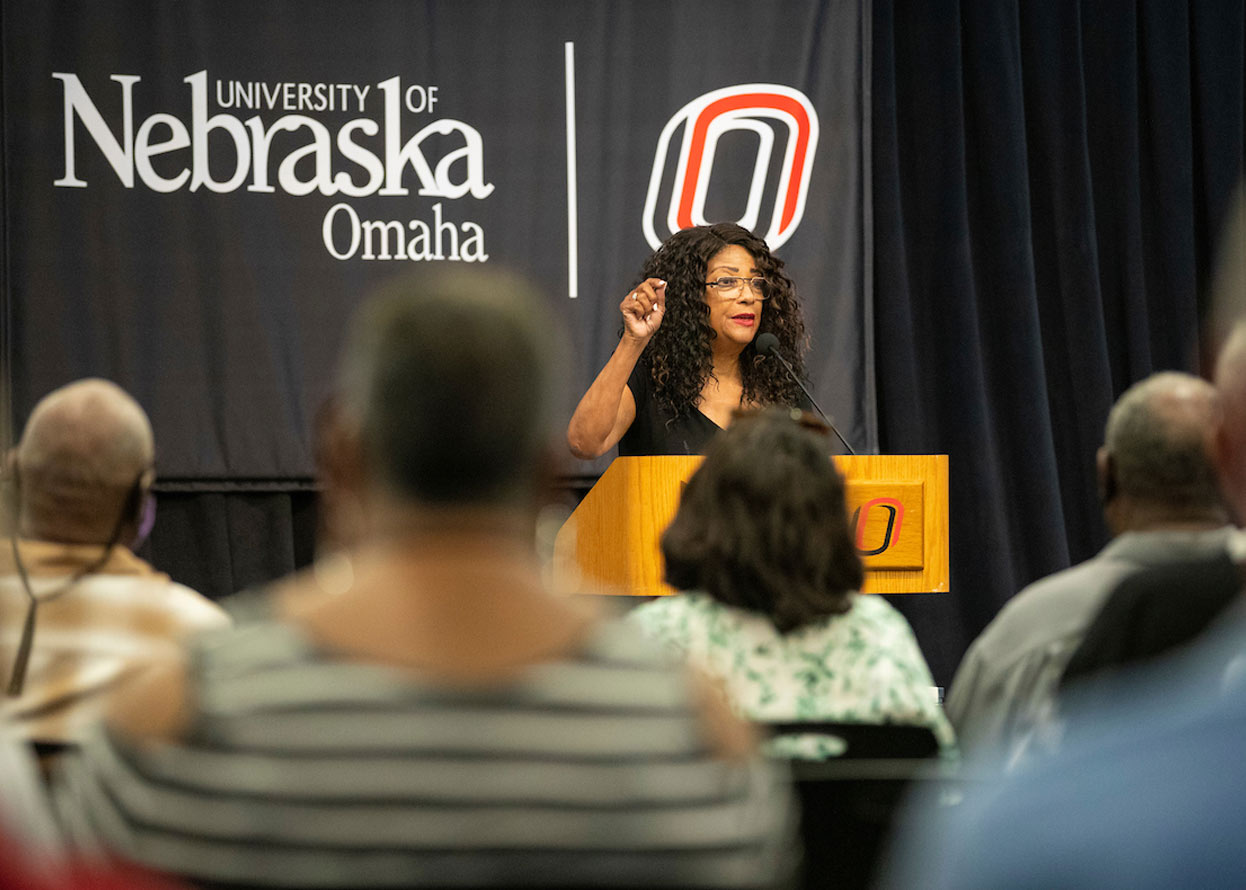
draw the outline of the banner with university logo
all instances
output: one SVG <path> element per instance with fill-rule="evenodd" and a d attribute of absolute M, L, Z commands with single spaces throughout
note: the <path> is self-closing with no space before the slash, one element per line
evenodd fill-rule
<path fill-rule="evenodd" d="M 495 263 L 525 271 L 544 287 L 550 314 L 570 330 L 574 352 L 568 391 L 578 397 L 608 357 L 620 330 L 618 307 L 651 249 L 679 227 L 731 219 L 755 230 L 786 261 L 804 304 L 811 346 L 808 367 L 816 398 L 860 451 L 876 447 L 868 260 L 868 140 L 863 111 L 869 66 L 862 50 L 868 0 L 794 0 L 765 4 L 703 0 L 408 3 L 245 2 L 6 2 L 3 8 L 5 320 L 12 419 L 20 425 L 39 396 L 73 378 L 110 377 L 135 394 L 154 419 L 163 479 L 238 480 L 307 479 L 314 470 L 311 422 L 331 383 L 345 321 L 373 284 L 422 265 Z"/>

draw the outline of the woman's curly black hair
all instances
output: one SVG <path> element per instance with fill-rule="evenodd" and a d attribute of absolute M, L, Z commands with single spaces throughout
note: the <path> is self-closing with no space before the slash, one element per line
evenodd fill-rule
<path fill-rule="evenodd" d="M 697 408 L 702 388 L 712 372 L 712 340 L 716 335 L 709 323 L 710 311 L 704 297 L 708 261 L 730 244 L 744 247 L 756 260 L 756 267 L 770 284 L 757 335 L 769 331 L 777 337 L 783 353 L 803 380 L 807 340 L 800 304 L 781 260 L 773 256 L 765 242 L 734 222 L 684 229 L 670 236 L 646 261 L 639 280 L 653 277 L 667 281 L 665 314 L 660 327 L 644 350 L 653 385 L 654 399 L 675 418 Z M 795 406 L 802 400 L 799 388 L 779 363 L 759 355 L 751 342 L 740 355 L 744 404 Z"/>

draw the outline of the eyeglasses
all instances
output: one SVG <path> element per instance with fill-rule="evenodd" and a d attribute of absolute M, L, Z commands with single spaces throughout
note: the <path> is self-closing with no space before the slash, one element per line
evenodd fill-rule
<path fill-rule="evenodd" d="M 763 278 L 746 278 L 730 276 L 706 282 L 707 286 L 717 291 L 719 296 L 723 298 L 728 298 L 740 293 L 746 283 L 756 298 L 763 301 L 769 297 L 770 284 L 768 280 Z"/>

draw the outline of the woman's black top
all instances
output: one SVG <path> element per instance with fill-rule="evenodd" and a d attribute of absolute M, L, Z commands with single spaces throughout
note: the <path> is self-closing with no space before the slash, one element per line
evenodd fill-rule
<path fill-rule="evenodd" d="M 703 454 L 712 438 L 723 429 L 695 408 L 674 419 L 670 411 L 663 409 L 653 396 L 651 375 L 648 364 L 642 360 L 637 362 L 627 384 L 634 398 L 636 409 L 635 419 L 619 443 L 619 456 L 678 455 Z"/>
<path fill-rule="evenodd" d="M 662 408 L 653 396 L 651 373 L 648 364 L 643 359 L 638 361 L 629 378 L 627 385 L 633 396 L 636 407 L 635 419 L 619 443 L 619 456 L 678 455 L 703 455 L 710 442 L 723 429 L 695 407 L 675 419 L 670 411 Z M 812 407 L 802 395 L 800 408 L 808 410 Z"/>

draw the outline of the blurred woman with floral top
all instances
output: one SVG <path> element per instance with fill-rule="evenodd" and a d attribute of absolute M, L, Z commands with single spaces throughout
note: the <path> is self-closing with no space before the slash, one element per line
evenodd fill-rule
<path fill-rule="evenodd" d="M 771 408 L 740 416 L 713 444 L 683 494 L 678 514 L 661 539 L 668 583 L 684 593 L 655 600 L 636 608 L 629 617 L 650 634 L 670 644 L 722 684 L 735 709 L 744 717 L 761 723 L 826 722 L 917 725 L 930 727 L 945 752 L 954 747 L 954 734 L 935 697 L 932 677 L 908 623 L 883 597 L 858 594 L 864 570 L 853 541 L 845 506 L 844 481 L 826 452 L 826 428 L 803 412 Z M 836 738 L 808 735 L 778 739 L 775 754 L 823 759 L 841 752 Z"/>

